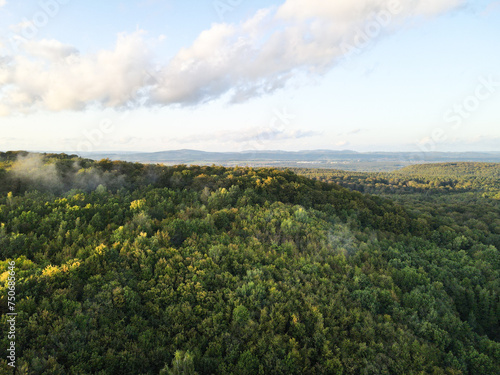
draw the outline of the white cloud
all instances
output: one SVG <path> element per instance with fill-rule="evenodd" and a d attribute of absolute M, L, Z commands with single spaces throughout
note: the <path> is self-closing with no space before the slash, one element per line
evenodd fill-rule
<path fill-rule="evenodd" d="M 7 3 L 7 1 L 5 0 L 0 0 L 0 8 L 6 5 Z"/>
<path fill-rule="evenodd" d="M 216 24 L 201 33 L 192 45 L 179 51 L 170 61 L 153 70 L 153 55 L 142 32 L 119 35 L 115 49 L 100 52 L 93 55 L 79 55 L 75 48 L 53 40 L 30 41 L 21 44 L 22 53 L 0 61 L 0 101 L 12 112 L 24 112 L 40 109 L 56 111 L 85 109 L 90 106 L 118 107 L 145 102 L 146 105 L 192 105 L 216 99 L 228 93 L 232 102 L 240 102 L 278 90 L 299 74 L 320 75 L 328 71 L 353 49 L 357 51 L 374 40 L 396 30 L 406 22 L 418 17 L 431 17 L 458 7 L 466 0 L 341 0 L 335 1 L 313 0 L 287 0 L 278 9 L 263 9 L 241 24 Z M 157 42 L 165 39 L 161 35 Z"/>
<path fill-rule="evenodd" d="M 365 133 L 367 130 L 365 129 L 357 128 L 355 129 L 350 131 L 339 133 L 338 132 L 337 136 L 343 136 L 356 135 L 361 133 Z"/>
<path fill-rule="evenodd" d="M 341 147 L 348 146 L 350 143 L 348 141 L 342 140 L 344 141 L 339 141 L 335 143 L 336 148 L 337 147 Z"/>
<path fill-rule="evenodd" d="M 275 141 L 292 140 L 307 138 L 321 135 L 322 133 L 308 130 L 294 129 L 263 128 L 257 127 L 250 128 L 234 131 L 227 130 L 214 133 L 196 134 L 168 140 L 181 144 L 190 143 L 206 143 L 215 140 L 218 142 L 242 144 L 240 143 L 265 144 Z"/>
<path fill-rule="evenodd" d="M 152 91 L 153 102 L 169 105 L 173 103 L 190 104 L 217 98 L 223 93 L 232 92 L 234 102 L 238 102 L 282 88 L 298 72 L 304 72 L 320 74 L 327 72 L 347 51 L 345 45 L 361 48 L 356 42 L 358 30 L 366 31 L 375 37 L 394 30 L 405 21 L 416 16 L 428 17 L 459 6 L 464 0 L 414 0 L 401 3 L 397 0 L 330 1 L 318 0 L 288 0 L 274 13 L 268 10 L 260 11 L 250 20 L 240 25 L 217 24 L 202 33 L 192 46 L 181 51 L 159 73 L 161 84 Z"/>
<path fill-rule="evenodd" d="M 11 30 L 17 33 L 22 33 L 25 29 L 34 27 L 34 24 L 30 21 L 28 19 L 24 19 L 24 20 L 17 24 L 9 26 L 10 30 Z"/>
<path fill-rule="evenodd" d="M 48 40 L 44 39 L 39 41 L 27 41 L 23 47 L 27 53 L 33 57 L 39 57 L 39 58 L 55 62 L 69 57 L 73 55 L 78 55 L 78 50 L 74 47 L 69 45 L 65 45 L 60 42 L 56 40 Z"/>
<path fill-rule="evenodd" d="M 21 45 L 25 53 L 0 63 L 0 93 L 1 101 L 13 111 L 26 112 L 39 108 L 55 111 L 83 109 L 96 103 L 106 107 L 119 107 L 138 100 L 138 94 L 147 81 L 147 72 L 152 58 L 140 32 L 129 35 L 119 35 L 115 49 L 110 51 L 101 51 L 93 55 L 80 56 L 75 48 L 53 40 L 29 41 Z"/>

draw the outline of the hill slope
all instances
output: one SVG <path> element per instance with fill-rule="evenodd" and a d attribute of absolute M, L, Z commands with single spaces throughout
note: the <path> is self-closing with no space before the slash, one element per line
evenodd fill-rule
<path fill-rule="evenodd" d="M 453 163 L 443 163 L 429 164 L 415 165 L 403 168 L 396 172 L 407 175 L 432 176 L 446 176 L 460 178 L 472 177 L 479 178 L 491 178 L 500 179 L 500 163 L 484 163 L 462 162 L 455 162 Z"/>
<path fill-rule="evenodd" d="M 493 374 L 499 369 L 499 278 L 500 257 L 490 227 L 479 226 L 477 232 L 464 232 L 453 221 L 419 215 L 388 200 L 301 177 L 287 170 L 210 167 L 166 167 L 106 161 L 95 162 L 62 155 L 6 161 L 0 171 L 0 249 L 2 330 L 6 327 L 8 262 L 16 263 L 17 363 L 19 370 L 32 374 L 159 374 L 186 368 L 188 373 L 213 374 L 338 374 L 380 373 Z M 6 331 L 1 331 L 1 347 L 7 347 Z M 6 359 L 0 359 L 1 368 L 8 369 Z"/>

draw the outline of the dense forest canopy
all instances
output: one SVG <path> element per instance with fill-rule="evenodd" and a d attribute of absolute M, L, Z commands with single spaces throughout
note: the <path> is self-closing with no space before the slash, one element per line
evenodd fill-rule
<path fill-rule="evenodd" d="M 7 348 L 7 283 L 9 262 L 16 261 L 17 374 L 304 374 L 497 374 L 500 368 L 500 203 L 498 195 L 498 165 L 419 166 L 388 174 L 366 174 L 332 171 L 292 170 L 183 166 L 166 166 L 82 159 L 72 155 L 12 153 L 0 153 L 0 295 L 2 348 Z M 0 371 L 10 371 L 5 357 L 0 358 Z"/>
<path fill-rule="evenodd" d="M 458 162 L 460 163 L 446 163 L 424 164 L 418 164 L 398 170 L 397 173 L 405 175 L 430 176 L 448 176 L 458 178 L 483 177 L 500 179 L 500 164 L 498 163 Z"/>
<path fill-rule="evenodd" d="M 425 193 L 429 195 L 442 195 L 446 193 L 455 194 L 465 192 L 474 192 L 476 196 L 485 196 L 500 200 L 500 163 L 481 163 L 461 162 L 463 163 L 429 164 L 415 165 L 391 172 L 349 172 L 341 170 L 315 169 L 291 169 L 297 173 L 319 181 L 332 182 L 354 190 L 380 195 L 390 194 L 391 196 L 404 194 Z"/>

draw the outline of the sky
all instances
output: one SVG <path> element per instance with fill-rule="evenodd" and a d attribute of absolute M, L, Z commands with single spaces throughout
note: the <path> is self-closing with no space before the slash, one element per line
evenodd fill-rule
<path fill-rule="evenodd" d="M 60 151 L 70 153 L 112 151 L 157 151 L 183 149 L 211 151 L 281 150 L 293 151 L 318 149 L 372 151 L 500 151 L 500 0 L 283 0 L 279 1 L 243 0 L 153 0 L 90 2 L 71 0 L 0 0 L 0 150 Z"/>

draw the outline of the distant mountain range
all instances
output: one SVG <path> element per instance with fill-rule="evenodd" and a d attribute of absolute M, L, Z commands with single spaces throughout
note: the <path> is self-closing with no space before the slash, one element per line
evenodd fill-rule
<path fill-rule="evenodd" d="M 230 166 L 238 165 L 243 166 L 264 166 L 303 167 L 342 169 L 351 170 L 391 170 L 414 164 L 442 162 L 458 162 L 462 161 L 477 162 L 500 162 L 500 152 L 361 152 L 346 150 L 339 151 L 329 150 L 314 150 L 293 152 L 287 151 L 263 151 L 259 150 L 238 152 L 207 152 L 195 150 L 184 149 L 149 153 L 117 152 L 106 152 L 80 153 L 79 156 L 95 159 L 108 158 L 112 160 L 120 160 L 134 162 L 149 163 L 210 165 L 215 164 Z"/>

